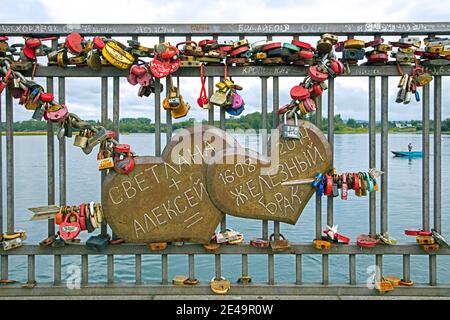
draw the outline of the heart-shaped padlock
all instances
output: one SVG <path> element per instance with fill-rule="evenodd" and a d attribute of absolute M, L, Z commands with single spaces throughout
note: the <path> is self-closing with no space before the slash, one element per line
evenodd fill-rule
<path fill-rule="evenodd" d="M 147 67 L 146 66 L 142 66 L 142 68 L 144 71 L 142 74 L 137 76 L 137 81 L 139 85 L 144 86 L 148 86 L 151 84 L 152 80 L 152 76 L 149 72 Z M 141 72 L 140 70 L 139 72 Z"/>
<path fill-rule="evenodd" d="M 44 118 L 48 121 L 55 122 L 60 122 L 64 121 L 69 114 L 68 110 L 65 104 L 61 104 L 60 106 L 61 108 L 55 111 L 53 111 L 45 110 L 44 114 Z"/>
<path fill-rule="evenodd" d="M 84 40 L 82 36 L 78 33 L 76 32 L 72 32 L 67 36 L 65 41 L 65 45 L 71 53 L 72 53 L 77 55 L 81 53 L 83 49 L 82 42 Z"/>
<path fill-rule="evenodd" d="M 318 66 L 314 65 L 315 66 L 310 66 L 308 70 L 308 75 L 314 80 L 318 82 L 322 82 L 328 79 L 328 73 L 322 72 L 318 69 Z"/>
<path fill-rule="evenodd" d="M 172 71 L 172 65 L 167 62 L 165 62 L 158 60 L 158 55 L 155 51 L 154 58 L 150 63 L 150 68 L 153 75 L 157 78 L 163 78 L 170 74 Z"/>
<path fill-rule="evenodd" d="M 72 212 L 66 216 L 64 222 L 62 222 L 59 226 L 59 233 L 61 237 L 65 240 L 72 240 L 76 238 L 80 233 L 81 229 L 79 221 L 80 221 L 79 215 L 75 212 Z M 71 217 L 75 217 L 75 221 L 71 222 L 70 219 Z"/>
<path fill-rule="evenodd" d="M 302 101 L 310 96 L 310 92 L 305 87 L 303 84 L 299 84 L 301 85 L 294 86 L 290 91 L 291 98 L 294 100 Z"/>
<path fill-rule="evenodd" d="M 207 109 L 209 106 L 209 101 L 207 97 L 205 96 L 200 96 L 197 100 L 197 105 L 198 103 L 199 107 L 203 108 Z M 206 108 L 205 107 L 206 105 Z"/>

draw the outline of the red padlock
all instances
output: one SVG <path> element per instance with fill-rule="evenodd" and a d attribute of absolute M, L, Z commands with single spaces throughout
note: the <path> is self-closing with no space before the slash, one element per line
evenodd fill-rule
<path fill-rule="evenodd" d="M 84 204 L 80 204 L 79 209 L 80 207 L 80 227 L 81 231 L 83 231 L 87 230 L 86 219 L 86 209 L 85 211 L 86 205 Z"/>
<path fill-rule="evenodd" d="M 41 93 L 39 97 L 41 101 L 45 103 L 49 103 L 53 101 L 54 99 L 54 95 L 51 93 Z"/>
<path fill-rule="evenodd" d="M 362 234 L 364 235 L 359 235 L 357 238 L 357 245 L 364 248 L 372 248 L 376 246 L 380 241 L 379 239 L 375 239 L 369 236 L 370 235 L 366 235 Z"/>
<path fill-rule="evenodd" d="M 337 52 L 342 52 L 344 48 L 345 44 L 345 41 L 339 41 L 341 42 L 337 42 L 334 49 L 336 53 Z"/>
<path fill-rule="evenodd" d="M 365 44 L 366 49 L 368 47 L 375 47 L 383 43 L 384 41 L 384 39 L 383 38 L 380 38 L 373 40 L 366 43 Z"/>
<path fill-rule="evenodd" d="M 322 82 L 328 79 L 328 73 L 326 73 L 319 71 L 317 66 L 310 66 L 308 69 L 308 75 L 314 80 L 318 82 Z"/>
<path fill-rule="evenodd" d="M 302 50 L 298 52 L 298 57 L 299 55 L 300 59 L 312 59 L 314 56 L 314 52 L 310 50 Z"/>
<path fill-rule="evenodd" d="M 270 43 L 264 46 L 263 46 L 261 51 L 265 52 L 270 50 L 280 48 L 282 47 L 282 43 L 280 42 L 272 42 L 274 43 Z"/>
<path fill-rule="evenodd" d="M 204 47 L 209 44 L 209 45 L 217 43 L 217 40 L 213 40 L 205 39 L 206 40 L 201 40 L 198 44 L 199 46 L 203 48 Z"/>
<path fill-rule="evenodd" d="M 389 59 L 387 54 L 385 53 L 372 53 L 368 58 L 368 62 L 371 63 L 385 63 Z"/>
<path fill-rule="evenodd" d="M 304 107 L 309 111 L 312 112 L 316 110 L 316 104 L 314 100 L 310 98 L 306 98 L 303 102 Z"/>
<path fill-rule="evenodd" d="M 72 240 L 76 238 L 80 233 L 81 229 L 80 224 L 80 219 L 79 215 L 75 212 L 70 212 L 72 213 L 67 214 L 64 221 L 59 226 L 59 233 L 61 237 L 65 240 Z M 70 217 L 75 217 L 75 221 L 74 222 L 70 222 Z"/>
<path fill-rule="evenodd" d="M 114 167 L 115 171 L 121 174 L 129 174 L 134 168 L 135 162 L 131 155 L 130 145 L 126 144 L 119 144 L 115 146 L 114 147 L 114 153 L 115 151 L 114 160 Z"/>
<path fill-rule="evenodd" d="M 12 70 L 10 69 L 9 68 L 7 72 L 3 78 L 0 82 L 0 95 L 4 90 L 7 87 L 9 79 L 12 73 Z"/>
<path fill-rule="evenodd" d="M 235 57 L 250 50 L 251 49 L 247 46 L 243 46 L 241 47 L 240 47 L 231 51 L 230 55 L 231 57 Z"/>
<path fill-rule="evenodd" d="M 71 53 L 72 53 L 77 55 L 81 53 L 83 49 L 82 42 L 84 39 L 80 34 L 76 32 L 72 32 L 67 36 L 65 41 L 65 45 Z"/>
<path fill-rule="evenodd" d="M 343 63 L 339 60 L 332 58 L 330 61 L 330 66 L 333 71 L 336 75 L 340 75 L 344 73 L 345 71 L 345 67 Z"/>
<path fill-rule="evenodd" d="M 308 43 L 297 40 L 292 40 L 291 43 L 292 44 L 301 48 L 301 49 L 314 51 L 314 48 Z"/>
<path fill-rule="evenodd" d="M 294 100 L 302 101 L 310 96 L 310 92 L 305 88 L 303 84 L 299 84 L 301 85 L 294 86 L 290 91 L 291 98 Z"/>
<path fill-rule="evenodd" d="M 321 84 L 315 84 L 310 88 L 310 92 L 311 92 L 316 96 L 321 96 L 323 93 L 323 88 L 319 85 Z"/>
<path fill-rule="evenodd" d="M 32 60 L 36 60 L 36 49 L 40 47 L 42 45 L 42 41 L 51 40 L 57 39 L 57 37 L 51 37 L 47 38 L 30 38 L 26 39 L 25 44 L 23 49 L 23 53 L 28 59 Z"/>
<path fill-rule="evenodd" d="M 0 41 L 7 41 L 9 38 L 6 36 L 0 36 Z"/>
<path fill-rule="evenodd" d="M 155 54 L 154 58 L 150 63 L 150 68 L 153 75 L 157 78 L 163 78 L 170 74 L 172 69 L 172 66 L 167 62 L 163 62 L 159 60 L 158 59 L 156 51 Z"/>
<path fill-rule="evenodd" d="M 93 39 L 94 47 L 101 50 L 102 49 L 105 47 L 105 44 L 102 37 L 98 36 L 95 36 Z"/>
<path fill-rule="evenodd" d="M 162 53 L 161 54 L 161 58 L 167 60 L 172 58 L 176 55 L 176 51 L 172 50 L 168 50 Z"/>
<path fill-rule="evenodd" d="M 289 104 L 285 105 L 279 108 L 278 113 L 280 115 L 284 114 L 284 113 L 288 112 L 291 106 L 292 105 Z"/>

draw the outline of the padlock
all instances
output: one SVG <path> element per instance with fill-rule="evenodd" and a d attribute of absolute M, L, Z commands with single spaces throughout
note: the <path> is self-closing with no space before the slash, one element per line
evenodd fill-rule
<path fill-rule="evenodd" d="M 433 76 L 429 73 L 424 70 L 425 69 L 418 67 L 420 68 L 415 68 L 413 72 L 414 74 L 414 79 L 417 86 L 424 86 L 431 82 L 433 80 Z"/>
<path fill-rule="evenodd" d="M 431 236 L 422 236 L 418 235 L 416 238 L 417 243 L 419 243 L 421 245 L 427 245 L 434 244 L 435 242 L 434 238 Z"/>
<path fill-rule="evenodd" d="M 71 240 L 76 238 L 79 234 L 81 230 L 81 228 L 79 222 L 79 216 L 74 210 L 66 215 L 64 222 L 62 222 L 59 226 L 59 235 L 65 240 Z M 76 220 L 72 222 L 70 220 L 73 216 Z"/>
<path fill-rule="evenodd" d="M 424 251 L 429 252 L 435 252 L 439 251 L 440 246 L 438 245 L 440 244 L 428 244 L 426 245 L 422 245 L 422 246 L 424 250 Z"/>
<path fill-rule="evenodd" d="M 366 235 L 362 234 L 364 235 L 359 235 L 357 238 L 357 244 L 359 247 L 366 248 L 372 248 L 376 246 L 379 242 L 381 240 L 373 238 L 368 235 Z"/>
<path fill-rule="evenodd" d="M 125 70 L 129 68 L 133 63 L 135 59 L 132 54 L 126 51 L 126 47 L 122 44 L 114 40 L 109 40 L 105 42 L 105 45 L 102 50 L 102 55 L 109 63 L 117 68 Z"/>
<path fill-rule="evenodd" d="M 228 91 L 227 92 L 223 92 L 219 90 L 213 93 L 209 99 L 210 104 L 215 105 L 222 107 L 226 104 L 227 101 Z"/>
<path fill-rule="evenodd" d="M 13 239 L 7 240 L 4 239 L 2 242 L 3 250 L 6 251 L 20 247 L 23 245 L 23 242 L 21 238 L 19 237 Z"/>
<path fill-rule="evenodd" d="M 191 108 L 189 103 L 184 101 L 181 95 L 180 97 L 180 103 L 178 108 L 172 109 L 171 110 L 171 116 L 175 119 L 181 118 L 186 116 Z"/>
<path fill-rule="evenodd" d="M 183 275 L 176 275 L 172 280 L 172 284 L 175 285 L 184 285 L 184 282 L 189 278 Z"/>
<path fill-rule="evenodd" d="M 48 121 L 53 122 L 58 122 L 62 123 L 69 115 L 69 112 L 65 104 L 61 104 L 59 109 L 55 111 L 49 111 L 49 109 L 45 110 L 44 114 L 44 118 Z"/>
<path fill-rule="evenodd" d="M 86 135 L 86 130 L 81 130 L 78 135 L 75 136 L 73 145 L 80 148 L 84 148 L 86 147 L 88 142 L 88 138 Z"/>
<path fill-rule="evenodd" d="M 294 125 L 290 124 L 287 123 L 287 113 L 284 113 L 283 117 L 284 121 L 282 129 L 282 137 L 285 139 L 292 139 L 301 140 L 300 129 L 298 122 L 297 115 L 298 114 L 294 113 L 294 119 L 295 123 Z"/>
<path fill-rule="evenodd" d="M 315 248 L 319 250 L 327 250 L 331 248 L 331 243 L 329 241 L 323 240 L 314 240 L 313 243 Z"/>
<path fill-rule="evenodd" d="M 308 89 L 306 89 L 304 84 L 300 84 L 291 88 L 290 93 L 291 98 L 294 100 L 302 101 L 310 96 L 310 93 Z"/>
<path fill-rule="evenodd" d="M 347 200 L 348 192 L 347 175 L 348 174 L 342 174 L 341 179 L 342 183 L 341 190 L 341 199 L 343 200 Z"/>
<path fill-rule="evenodd" d="M 347 49 L 361 49 L 365 47 L 365 43 L 363 40 L 353 39 L 349 39 L 344 42 L 344 48 Z"/>
<path fill-rule="evenodd" d="M 89 154 L 92 152 L 93 148 L 99 144 L 103 141 L 109 138 L 108 132 L 105 128 L 101 127 L 97 132 L 90 137 L 89 136 L 88 141 L 86 147 L 82 148 L 82 149 L 85 154 Z"/>
<path fill-rule="evenodd" d="M 86 249 L 92 251 L 98 252 L 102 252 L 106 250 L 109 244 L 110 238 L 111 237 L 107 234 L 108 235 L 103 235 L 91 236 L 86 242 Z"/>
<path fill-rule="evenodd" d="M 240 277 L 239 277 L 237 281 L 240 284 L 248 284 L 252 282 L 252 280 L 250 276 L 246 275 L 244 277 L 244 275 Z"/>
<path fill-rule="evenodd" d="M 88 53 L 86 58 L 86 62 L 89 68 L 95 71 L 97 71 L 101 70 L 102 66 L 102 61 L 100 56 L 99 49 L 94 49 L 94 45 Z"/>
<path fill-rule="evenodd" d="M 167 247 L 167 243 L 165 242 L 161 242 L 157 243 L 151 243 L 147 246 L 149 247 L 151 251 L 161 251 L 166 249 Z"/>
<path fill-rule="evenodd" d="M 413 54 L 408 54 L 400 52 L 397 52 L 396 56 L 396 60 L 401 64 L 406 64 L 404 65 L 410 64 L 415 62 L 415 55 Z"/>
<path fill-rule="evenodd" d="M 310 66 L 308 69 L 308 76 L 312 78 L 313 80 L 318 82 L 322 82 L 328 79 L 328 73 L 323 72 L 318 69 L 318 66 L 314 65 L 315 66 Z"/>
<path fill-rule="evenodd" d="M 83 49 L 82 43 L 84 39 L 83 38 L 80 34 L 76 32 L 73 32 L 68 35 L 67 36 L 65 42 L 65 46 L 69 51 L 70 53 L 75 54 L 77 55 L 82 53 Z"/>
<path fill-rule="evenodd" d="M 277 252 L 289 250 L 291 249 L 291 247 L 288 240 L 281 234 L 278 236 L 282 239 L 274 240 L 275 235 L 273 233 L 269 238 L 272 251 Z"/>
<path fill-rule="evenodd" d="M 399 52 L 407 54 L 414 54 L 415 52 L 416 51 L 412 48 L 399 48 L 398 51 Z"/>
<path fill-rule="evenodd" d="M 368 47 L 376 47 L 382 44 L 383 44 L 384 40 L 383 38 L 377 38 L 379 39 L 375 39 L 366 43 L 365 44 L 366 49 Z"/>
<path fill-rule="evenodd" d="M 386 44 L 381 44 L 376 47 L 376 51 L 386 53 L 390 51 L 392 51 L 392 45 Z"/>
<path fill-rule="evenodd" d="M 363 49 L 344 49 L 342 53 L 342 59 L 345 60 L 360 60 L 364 59 L 365 55 L 365 50 Z"/>
<path fill-rule="evenodd" d="M 432 235 L 434 240 L 441 246 L 449 248 L 450 247 L 448 243 L 444 237 L 436 231 L 437 230 L 432 229 Z"/>
<path fill-rule="evenodd" d="M 114 162 L 111 151 L 110 150 L 102 149 L 102 147 L 97 156 L 98 164 L 98 170 L 102 171 L 103 170 L 114 168 Z"/>
<path fill-rule="evenodd" d="M 373 64 L 381 63 L 385 63 L 387 62 L 389 58 L 387 54 L 385 53 L 373 51 L 367 58 L 368 59 L 368 63 Z"/>
<path fill-rule="evenodd" d="M 421 45 L 421 41 L 419 37 L 402 37 L 404 38 L 400 38 L 398 42 L 399 44 L 410 45 L 417 47 L 420 47 Z"/>
<path fill-rule="evenodd" d="M 227 243 L 230 241 L 235 241 L 239 239 L 239 237 L 240 233 L 235 231 L 231 229 L 226 229 L 226 231 L 224 232 L 220 232 L 215 235 L 215 239 L 218 244 Z"/>
<path fill-rule="evenodd" d="M 235 91 L 237 90 L 231 90 L 231 92 L 233 95 L 233 101 L 232 108 L 235 109 L 239 109 L 244 105 L 244 101 L 242 97 Z"/>
<path fill-rule="evenodd" d="M 132 157 L 130 147 L 128 144 L 119 144 L 115 146 L 114 147 L 114 168 L 117 173 L 124 174 L 128 174 L 134 169 L 135 163 L 134 159 Z"/>
<path fill-rule="evenodd" d="M 228 293 L 231 287 L 231 283 L 223 277 L 222 277 L 219 279 L 218 279 L 214 277 L 211 281 L 210 286 L 212 291 L 217 294 L 223 295 Z"/>
<path fill-rule="evenodd" d="M 394 290 L 394 288 L 390 282 L 386 280 L 381 280 L 383 281 L 377 282 L 375 284 L 375 288 L 381 293 L 386 293 Z"/>
<path fill-rule="evenodd" d="M 252 238 L 250 241 L 249 245 L 253 247 L 260 248 L 266 248 L 270 246 L 270 242 L 267 240 L 260 238 Z"/>
<path fill-rule="evenodd" d="M 381 243 L 388 245 L 396 245 L 397 242 L 396 239 L 392 238 L 389 234 L 388 232 L 384 232 L 383 234 L 379 234 L 378 237 L 380 239 Z"/>
<path fill-rule="evenodd" d="M 334 45 L 338 42 L 338 36 L 337 36 L 333 34 L 325 33 L 327 34 L 323 34 L 317 44 L 317 50 L 322 53 L 330 53 Z"/>
<path fill-rule="evenodd" d="M 203 245 L 203 246 L 207 252 L 212 253 L 216 253 L 218 252 L 220 248 L 220 244 L 214 243 L 210 243 Z"/>
<path fill-rule="evenodd" d="M 316 105 L 315 100 L 314 100 L 310 98 L 306 98 L 305 100 L 301 101 L 300 106 L 302 106 L 304 107 L 306 111 L 305 114 L 312 112 L 316 110 Z"/>

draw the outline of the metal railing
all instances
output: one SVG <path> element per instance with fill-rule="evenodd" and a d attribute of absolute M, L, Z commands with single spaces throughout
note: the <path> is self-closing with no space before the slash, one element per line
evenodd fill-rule
<path fill-rule="evenodd" d="M 248 246 L 222 246 L 215 256 L 215 277 L 221 277 L 222 256 L 236 254 L 242 256 L 242 275 L 248 275 L 248 255 L 268 255 L 268 283 L 233 284 L 232 294 L 241 295 L 378 295 L 377 291 L 368 289 L 364 284 L 358 284 L 356 277 L 356 256 L 361 254 L 375 256 L 377 265 L 382 271 L 384 255 L 399 255 L 403 257 L 403 279 L 410 280 L 411 255 L 425 255 L 429 257 L 429 284 L 396 289 L 396 295 L 450 296 L 450 286 L 437 283 L 437 255 L 450 255 L 450 249 L 441 248 L 437 254 L 426 253 L 417 245 L 380 246 L 362 251 L 354 244 L 346 246 L 334 246 L 326 253 L 317 250 L 309 243 L 293 244 L 291 252 L 274 253 L 269 249 L 258 249 Z M 83 246 L 67 246 L 58 248 L 29 245 L 10 251 L 1 253 L 1 279 L 8 279 L 8 258 L 12 255 L 28 256 L 28 282 L 35 280 L 35 256 L 54 256 L 54 283 L 40 284 L 30 290 L 22 289 L 20 285 L 11 285 L 0 287 L 0 296 L 103 295 L 159 295 L 186 294 L 190 295 L 211 294 L 208 283 L 190 287 L 170 286 L 168 276 L 168 255 L 188 255 L 189 276 L 195 277 L 195 255 L 207 254 L 201 245 L 187 244 L 182 247 L 170 246 L 163 252 L 150 252 L 146 245 L 123 244 L 119 246 L 110 246 L 101 254 L 107 256 L 107 282 L 103 284 L 90 284 L 88 277 L 89 256 L 93 254 Z M 135 40 L 145 36 L 158 37 L 161 43 L 168 37 L 181 36 L 188 40 L 195 36 L 230 37 L 263 36 L 270 40 L 274 36 L 289 36 L 297 39 L 302 36 L 313 36 L 329 32 L 350 38 L 356 36 L 368 36 L 372 37 L 408 35 L 450 35 L 450 22 L 440 23 L 386 23 L 310 24 L 230 24 L 118 25 L 0 24 L 0 33 L 10 36 L 33 35 L 55 35 L 64 36 L 75 30 L 85 36 L 97 35 L 130 37 Z M 442 76 L 450 76 L 450 66 L 427 68 L 435 76 L 433 97 L 435 126 L 434 135 L 434 206 L 430 208 L 430 151 L 429 145 L 430 89 L 428 85 L 423 88 L 423 115 L 422 228 L 430 231 L 430 209 L 434 212 L 434 229 L 441 233 L 441 114 Z M 395 66 L 364 66 L 352 67 L 351 73 L 343 76 L 368 77 L 369 98 L 369 167 L 376 167 L 376 79 L 381 76 L 381 170 L 385 172 L 381 179 L 380 220 L 380 232 L 388 231 L 388 96 L 388 82 L 390 76 L 399 76 Z M 119 78 L 127 76 L 127 71 L 106 67 L 99 71 L 82 68 L 39 67 L 36 76 L 47 78 L 47 91 L 53 92 L 56 77 L 60 104 L 65 101 L 65 77 L 101 77 L 101 121 L 105 126 L 108 116 L 108 79 L 113 78 L 113 126 L 118 138 L 119 128 Z M 273 113 L 273 119 L 268 119 L 268 79 L 273 78 L 273 112 L 279 107 L 279 78 L 306 76 L 306 68 L 291 66 L 246 66 L 228 68 L 228 76 L 261 78 L 261 97 L 262 129 L 267 129 L 269 120 L 278 125 L 277 112 Z M 13 103 L 10 95 L 6 93 L 6 229 L 0 223 L 0 231 L 14 232 L 14 195 Z M 64 138 L 59 142 L 59 161 L 55 165 L 54 127 L 49 122 L 47 132 L 48 205 L 56 203 L 55 170 L 59 168 L 59 193 L 60 205 L 66 204 L 66 154 Z M 61 283 L 61 258 L 69 256 L 81 256 L 82 279 L 80 290 L 69 290 Z M 295 256 L 295 284 L 276 284 L 274 280 L 275 271 L 274 254 L 291 254 Z M 135 284 L 114 283 L 114 259 L 115 255 L 135 255 Z M 302 284 L 302 259 L 303 255 L 322 255 L 322 284 Z M 344 255 L 349 257 L 349 283 L 329 284 L 329 255 Z M 143 255 L 160 255 L 162 268 L 161 282 L 153 284 L 142 283 L 142 259 Z M 155 100 L 155 155 L 161 156 L 161 98 L 158 79 Z M 328 138 L 332 147 L 334 142 L 334 79 L 328 81 Z M 369 232 L 373 237 L 376 233 L 377 199 L 375 193 L 370 193 L 369 208 Z M 223 71 L 222 67 L 205 67 L 209 94 L 213 94 L 215 77 L 220 77 Z M 316 237 L 320 238 L 322 230 L 322 197 L 316 197 Z M 174 75 L 182 77 L 198 76 L 198 70 L 190 68 L 181 68 Z M 333 225 L 333 198 L 327 198 L 327 225 Z M 316 125 L 321 126 L 323 105 L 320 101 L 316 114 Z M 172 129 L 170 113 L 166 113 L 167 137 L 171 137 Z M 262 221 L 262 237 L 267 238 L 269 233 L 269 221 Z M 223 108 L 220 113 L 220 128 L 225 129 L 225 113 Z M 55 234 L 54 221 L 50 220 L 48 226 L 48 236 Z M 209 109 L 208 123 L 214 125 L 214 111 Z M 280 223 L 274 222 L 275 236 L 280 234 Z M 0 204 L 0 218 L 3 222 L 4 212 Z M 226 217 L 221 224 L 221 230 L 226 229 Z M 101 232 L 107 232 L 104 224 Z M 1 174 L 0 181 L 5 182 Z"/>

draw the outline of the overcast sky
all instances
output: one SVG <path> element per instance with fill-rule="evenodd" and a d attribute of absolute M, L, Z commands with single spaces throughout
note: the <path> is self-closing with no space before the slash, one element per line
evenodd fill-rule
<path fill-rule="evenodd" d="M 384 0 L 370 1 L 326 1 L 322 0 L 306 1 L 293 1 L 285 0 L 271 1 L 261 0 L 239 1 L 238 8 L 234 7 L 234 2 L 222 0 L 205 1 L 191 0 L 187 1 L 119 0 L 79 0 L 75 1 L 59 0 L 24 0 L 18 1 L 0 0 L 3 4 L 0 11 L 0 23 L 131 23 L 278 23 L 373 22 L 425 22 L 450 20 L 450 6 L 444 5 L 442 1 L 428 1 L 424 10 L 424 1 L 412 0 L 388 1 Z M 364 120 L 368 118 L 368 78 L 341 78 L 336 80 L 335 93 L 335 113 L 340 113 L 344 119 L 351 117 Z M 66 100 L 70 111 L 78 114 L 84 119 L 98 119 L 100 115 L 100 79 L 79 79 L 73 78 L 66 81 Z M 154 119 L 154 97 L 140 99 L 137 94 L 138 87 L 130 86 L 124 78 L 121 83 L 121 117 L 149 117 Z M 422 105 L 413 101 L 408 105 L 395 104 L 397 78 L 393 76 L 390 80 L 389 116 L 390 120 L 399 120 L 422 119 Z M 246 102 L 246 110 L 243 114 L 261 110 L 259 79 L 235 78 L 235 82 L 243 86 L 242 96 Z M 199 108 L 196 103 L 200 88 L 200 79 L 190 78 L 182 81 L 181 92 L 192 107 L 189 117 L 200 119 L 207 119 L 207 112 Z M 288 78 L 280 80 L 280 105 L 289 103 L 289 89 L 300 82 L 303 78 Z M 449 80 L 443 79 L 443 118 L 450 117 L 449 102 Z M 29 120 L 32 113 L 17 105 L 14 120 Z M 144 45 L 154 45 L 156 38 L 146 38 L 141 40 Z M 315 44 L 318 38 L 309 38 L 305 41 Z M 269 95 L 269 110 L 272 110 L 272 100 Z M 269 79 L 269 94 L 271 94 L 271 79 Z M 377 120 L 380 118 L 378 105 Z M 378 79 L 377 91 L 381 85 Z M 40 79 L 41 84 L 45 83 L 45 79 Z M 380 100 L 378 91 L 377 104 Z"/>

